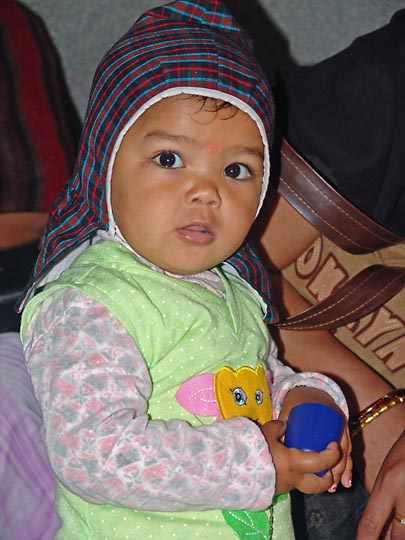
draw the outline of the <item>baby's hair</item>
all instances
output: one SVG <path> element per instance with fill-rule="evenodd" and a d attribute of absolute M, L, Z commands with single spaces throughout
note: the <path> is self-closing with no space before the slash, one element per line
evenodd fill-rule
<path fill-rule="evenodd" d="M 211 112 L 218 112 L 225 109 L 229 109 L 229 116 L 230 118 L 236 115 L 239 109 L 234 105 L 224 100 L 195 94 L 185 95 L 185 99 L 196 99 L 200 102 L 201 106 L 200 110 L 205 110 Z"/>

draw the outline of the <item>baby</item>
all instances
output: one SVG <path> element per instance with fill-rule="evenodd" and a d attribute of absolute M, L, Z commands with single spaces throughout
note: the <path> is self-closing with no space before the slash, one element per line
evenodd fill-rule
<path fill-rule="evenodd" d="M 296 374 L 277 359 L 276 348 L 263 321 L 265 306 L 258 294 L 225 262 L 241 247 L 260 209 L 267 190 L 274 114 L 272 94 L 252 52 L 249 40 L 219 0 L 181 0 L 147 12 L 107 54 L 96 72 L 74 176 L 55 203 L 42 243 L 29 300 L 23 312 L 22 336 L 26 361 L 44 417 L 43 434 L 51 464 L 58 480 L 56 505 L 62 524 L 56 539 L 100 539 L 293 538 L 288 492 L 294 488 L 313 493 L 335 489 L 340 479 L 348 487 L 351 474 L 350 444 L 346 425 L 342 441 L 317 454 L 287 448 L 281 443 L 285 423 L 273 419 L 287 417 L 292 405 L 314 400 L 348 412 L 340 389 L 327 377 L 313 373 Z M 323 469 L 331 469 L 323 478 L 312 474 Z M 45 285 L 45 289 L 33 296 L 36 288 Z"/>

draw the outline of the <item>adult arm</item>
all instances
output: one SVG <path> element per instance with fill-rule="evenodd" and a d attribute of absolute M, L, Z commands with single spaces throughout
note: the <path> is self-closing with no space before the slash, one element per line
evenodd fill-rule
<path fill-rule="evenodd" d="M 0 250 L 12 249 L 39 241 L 48 218 L 48 212 L 11 212 L 7 213 L 0 213 L 0 229 L 2 233 L 0 237 Z"/>
<path fill-rule="evenodd" d="M 343 345 L 328 331 L 304 331 L 283 330 L 278 332 L 278 339 L 280 347 L 280 357 L 294 368 L 303 371 L 319 371 L 328 375 L 339 383 L 345 392 L 351 414 L 355 414 L 392 389 L 390 385 Z M 265 213 L 258 231 L 261 246 L 265 253 L 268 265 L 274 272 L 281 271 L 298 257 L 319 235 L 318 231 L 311 225 L 281 197 L 273 193 L 270 198 L 271 210 L 270 220 Z M 397 405 L 376 419 L 359 434 L 354 441 L 353 455 L 357 468 L 363 472 L 367 489 L 371 491 L 378 473 L 387 454 L 405 427 L 404 405 Z M 274 273 L 273 292 L 277 308 L 285 315 L 296 313 L 308 307 L 308 303 L 278 274 Z M 403 458 L 405 464 L 405 454 Z"/>
<path fill-rule="evenodd" d="M 353 416 L 386 393 L 392 390 L 391 386 L 356 356 L 344 346 L 328 331 L 309 331 L 301 332 L 284 330 L 279 332 L 279 338 L 283 348 L 283 359 L 297 370 L 318 370 L 326 374 L 339 383 L 344 391 L 348 402 L 350 412 Z M 369 425 L 364 428 L 353 440 L 353 456 L 358 469 L 362 472 L 367 489 L 371 491 L 378 473 L 387 454 L 405 427 L 404 405 L 397 405 L 378 417 Z M 294 312 L 299 312 L 306 308 L 307 304 L 288 283 L 283 282 L 283 297 L 285 304 L 294 308 Z"/>

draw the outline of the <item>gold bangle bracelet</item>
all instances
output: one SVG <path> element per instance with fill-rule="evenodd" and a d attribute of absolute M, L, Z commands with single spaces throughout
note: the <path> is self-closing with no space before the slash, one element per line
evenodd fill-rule
<path fill-rule="evenodd" d="M 372 422 L 376 418 L 394 406 L 401 403 L 405 403 L 405 389 L 396 389 L 381 397 L 363 410 L 357 415 L 349 420 L 349 425 L 352 438 L 356 436 L 364 427 Z"/>

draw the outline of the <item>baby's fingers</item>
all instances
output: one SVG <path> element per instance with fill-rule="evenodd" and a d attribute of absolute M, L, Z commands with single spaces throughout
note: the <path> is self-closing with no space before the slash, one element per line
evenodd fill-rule
<path fill-rule="evenodd" d="M 343 486 L 349 488 L 352 484 L 352 472 L 353 464 L 352 459 L 350 455 L 352 450 L 352 446 L 350 436 L 348 430 L 346 429 L 342 437 L 341 444 L 341 458 L 339 462 L 331 469 L 333 480 L 333 484 L 329 490 L 330 492 L 334 492 L 339 482 L 341 482 Z"/>
<path fill-rule="evenodd" d="M 290 449 L 293 452 L 291 456 L 292 465 L 299 473 L 295 483 L 295 487 L 304 493 L 309 493 L 313 494 L 323 492 L 329 489 L 333 483 L 333 477 L 330 470 L 339 461 L 340 455 L 340 449 L 337 443 L 332 443 L 327 449 L 319 453 L 311 452 L 303 452 L 298 450 Z M 323 476 L 319 476 L 314 473 L 327 471 Z"/>
<path fill-rule="evenodd" d="M 342 451 L 342 458 L 335 467 L 330 470 L 332 476 L 333 482 L 332 486 L 327 490 L 332 493 L 336 491 L 337 485 L 341 482 L 343 486 L 347 488 L 351 487 L 352 483 L 352 469 L 353 465 L 351 457 L 347 455 L 347 452 L 344 448 Z"/>

